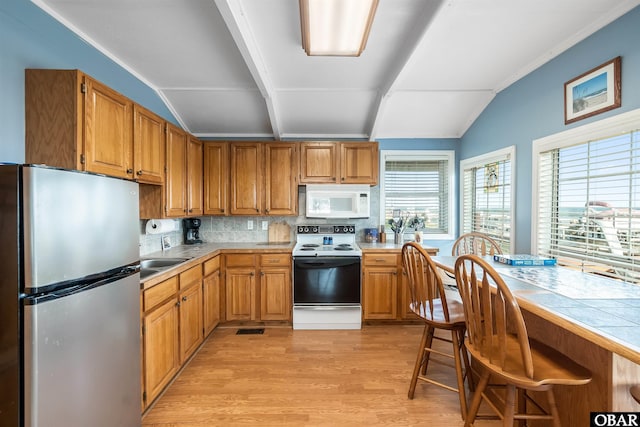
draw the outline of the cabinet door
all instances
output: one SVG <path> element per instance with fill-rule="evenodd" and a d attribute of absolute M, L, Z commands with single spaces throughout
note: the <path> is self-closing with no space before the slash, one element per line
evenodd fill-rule
<path fill-rule="evenodd" d="M 209 335 L 218 324 L 220 320 L 220 286 L 221 282 L 220 277 L 220 270 L 218 269 L 211 274 L 206 276 L 203 280 L 203 311 L 204 333 L 205 336 Z"/>
<path fill-rule="evenodd" d="M 133 136 L 132 132 L 133 114 L 133 105 L 132 101 L 106 86 L 85 75 L 85 111 L 84 134 L 85 170 L 128 179 L 133 179 Z"/>
<path fill-rule="evenodd" d="M 203 341 L 202 290 L 201 284 L 197 284 L 186 289 L 179 294 L 180 330 L 180 350 L 181 356 L 180 360 L 183 364 L 189 356 L 194 352 Z"/>
<path fill-rule="evenodd" d="M 190 216 L 201 216 L 203 213 L 203 144 L 198 138 L 190 137 L 188 143 L 187 168 L 187 214 Z"/>
<path fill-rule="evenodd" d="M 265 151 L 265 189 L 264 193 L 265 201 L 265 213 L 268 215 L 297 215 L 298 209 L 298 190 L 297 186 L 298 166 L 296 147 L 296 143 L 268 143 L 264 145 Z"/>
<path fill-rule="evenodd" d="M 290 269 L 263 269 L 260 274 L 260 320 L 282 320 L 286 321 L 290 320 L 291 308 L 291 274 Z"/>
<path fill-rule="evenodd" d="M 337 183 L 337 179 L 339 168 L 339 157 L 338 144 L 333 142 L 304 142 L 300 144 L 300 183 Z"/>
<path fill-rule="evenodd" d="M 171 380 L 177 371 L 180 364 L 179 350 L 178 305 L 174 297 L 146 315 L 144 319 L 144 370 L 145 376 L 144 385 L 146 392 L 146 403 L 148 404 L 154 400 L 162 390 Z"/>
<path fill-rule="evenodd" d="M 262 177 L 262 170 L 263 160 L 261 143 L 253 143 L 233 142 L 231 145 L 231 214 L 240 215 L 258 215 L 262 213 L 262 196 L 263 192 Z"/>
<path fill-rule="evenodd" d="M 138 182 L 142 183 L 163 185 L 164 181 L 165 153 L 165 121 L 158 116 L 138 105 L 134 104 L 134 161 L 135 177 Z"/>
<path fill-rule="evenodd" d="M 226 297 L 225 304 L 227 321 L 234 320 L 256 320 L 255 287 L 255 270 L 251 268 L 229 268 L 226 270 L 225 285 Z"/>
<path fill-rule="evenodd" d="M 204 215 L 228 215 L 229 170 L 229 156 L 228 143 L 224 142 L 205 142 L 204 147 Z"/>
<path fill-rule="evenodd" d="M 341 171 L 341 183 L 350 184 L 368 184 L 375 185 L 378 181 L 378 144 L 374 142 L 366 143 L 344 143 L 340 143 L 341 149 L 340 159 Z"/>
<path fill-rule="evenodd" d="M 396 319 L 398 299 L 398 276 L 396 268 L 371 268 L 364 268 L 363 279 L 363 302 L 364 320 L 370 320 L 383 319 L 392 320 Z"/>
<path fill-rule="evenodd" d="M 187 134 L 180 129 L 170 124 L 167 124 L 166 143 L 166 164 L 167 172 L 165 186 L 165 215 L 168 217 L 182 217 L 186 216 L 186 208 L 187 204 L 186 195 L 186 186 L 187 178 L 186 174 L 187 166 Z"/>

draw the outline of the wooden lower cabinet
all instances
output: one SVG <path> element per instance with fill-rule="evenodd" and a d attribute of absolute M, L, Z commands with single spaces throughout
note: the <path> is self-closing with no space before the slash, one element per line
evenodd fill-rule
<path fill-rule="evenodd" d="M 225 321 L 271 321 L 276 320 L 288 322 L 291 318 L 291 253 L 275 253 L 258 255 L 252 254 L 231 254 L 225 255 Z"/>
<path fill-rule="evenodd" d="M 363 254 L 362 292 L 363 320 L 385 320 L 410 321 L 419 319 L 409 308 L 410 299 L 409 290 L 407 282 L 408 278 L 403 271 L 401 253 L 396 250 L 384 252 L 372 252 Z M 432 256 L 437 255 L 438 249 L 430 248 L 426 251 Z"/>
<path fill-rule="evenodd" d="M 204 276 L 202 283 L 203 295 L 203 318 L 204 336 L 207 337 L 220 322 L 221 318 L 221 280 L 220 261 L 222 257 L 218 255 L 203 264 Z"/>
<path fill-rule="evenodd" d="M 398 267 L 399 255 L 396 253 L 363 254 L 363 276 L 362 285 L 363 307 L 363 316 L 364 320 L 395 320 L 397 317 L 398 299 L 398 283 L 399 271 Z"/>
<path fill-rule="evenodd" d="M 142 365 L 143 379 L 142 384 L 143 408 L 148 407 L 175 375 L 181 367 L 202 343 L 204 339 L 203 328 L 203 304 L 202 265 L 199 264 L 143 291 L 142 296 Z"/>
<path fill-rule="evenodd" d="M 145 407 L 155 399 L 178 371 L 180 365 L 179 346 L 179 315 L 177 302 L 173 297 L 145 315 L 143 323 L 144 362 L 143 366 L 144 372 L 143 392 Z"/>
<path fill-rule="evenodd" d="M 185 290 L 181 291 L 179 295 L 180 333 L 180 362 L 184 363 L 199 346 L 203 341 L 203 321 L 202 288 L 200 283 L 195 283 Z"/>

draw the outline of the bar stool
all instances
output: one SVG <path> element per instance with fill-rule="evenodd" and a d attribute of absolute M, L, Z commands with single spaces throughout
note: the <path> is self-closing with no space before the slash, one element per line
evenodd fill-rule
<path fill-rule="evenodd" d="M 479 232 L 470 232 L 462 235 L 455 241 L 452 247 L 452 256 L 457 256 L 467 254 L 474 254 L 482 256 L 498 254 L 502 254 L 502 250 L 497 242 L 487 235 Z"/>
<path fill-rule="evenodd" d="M 470 357 L 481 365 L 482 371 L 464 424 L 469 427 L 474 421 L 483 398 L 496 413 L 505 425 L 512 425 L 514 420 L 543 419 L 552 420 L 552 426 L 560 427 L 560 419 L 553 392 L 553 385 L 583 385 L 591 381 L 591 373 L 586 369 L 559 352 L 536 341 L 530 341 L 519 305 L 501 277 L 486 261 L 475 255 L 463 255 L 456 260 L 455 275 L 463 302 L 468 334 L 466 344 Z M 485 394 L 491 375 L 505 384 L 504 412 L 500 410 Z M 546 412 L 529 396 L 528 391 L 546 392 L 550 410 Z M 538 409 L 539 413 L 528 413 L 526 402 L 532 402 Z M 518 389 L 519 399 L 515 398 Z"/>
<path fill-rule="evenodd" d="M 632 397 L 636 402 L 640 404 L 640 385 L 635 385 L 630 387 L 630 393 Z"/>
<path fill-rule="evenodd" d="M 446 389 L 458 393 L 462 418 L 467 416 L 467 402 L 464 381 L 467 376 L 470 389 L 473 389 L 469 359 L 464 347 L 465 325 L 463 308 L 459 301 L 447 301 L 442 281 L 436 266 L 427 253 L 420 245 L 411 242 L 404 245 L 402 249 L 403 268 L 407 275 L 410 292 L 410 310 L 423 320 L 425 326 L 415 364 L 408 394 L 409 399 L 413 399 L 417 381 L 420 380 Z M 427 376 L 427 371 L 432 353 L 454 360 L 457 383 L 457 387 L 452 387 Z M 434 349 L 432 345 L 434 338 L 452 344 L 452 353 L 447 353 Z M 434 335 L 436 330 L 449 331 L 450 339 Z M 435 357 L 434 362 L 440 360 Z"/>

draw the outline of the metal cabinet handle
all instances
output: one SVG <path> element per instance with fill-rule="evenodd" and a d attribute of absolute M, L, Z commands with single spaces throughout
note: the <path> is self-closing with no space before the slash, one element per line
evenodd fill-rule
<path fill-rule="evenodd" d="M 138 176 L 141 176 L 143 174 L 142 170 L 138 170 L 137 173 Z"/>
<path fill-rule="evenodd" d="M 185 296 L 183 296 L 182 299 L 182 301 L 187 301 L 187 297 Z"/>
<path fill-rule="evenodd" d="M 133 173 L 133 169 L 129 168 L 126 170 L 127 175 L 128 174 L 132 174 Z"/>

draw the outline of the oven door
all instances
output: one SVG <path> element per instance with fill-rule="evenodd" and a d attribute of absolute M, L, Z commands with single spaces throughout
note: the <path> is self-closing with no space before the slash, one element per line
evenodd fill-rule
<path fill-rule="evenodd" d="M 294 258 L 294 286 L 293 293 L 294 305 L 359 305 L 361 300 L 360 283 L 361 274 L 360 270 L 361 264 L 360 257 L 298 257 Z"/>

